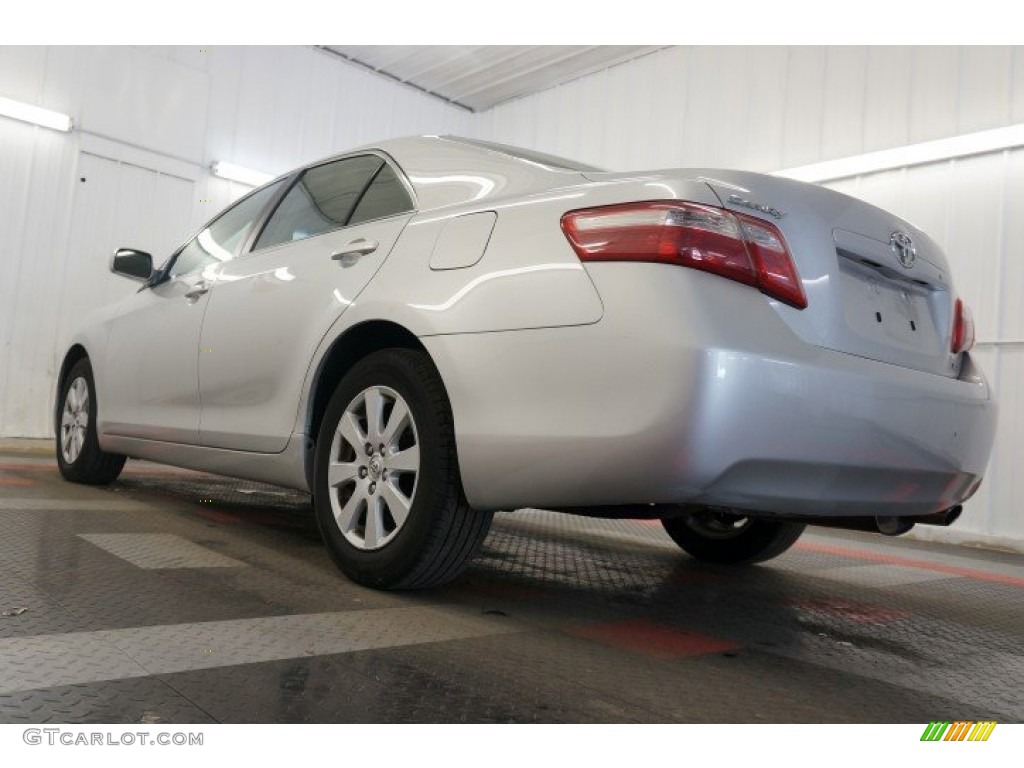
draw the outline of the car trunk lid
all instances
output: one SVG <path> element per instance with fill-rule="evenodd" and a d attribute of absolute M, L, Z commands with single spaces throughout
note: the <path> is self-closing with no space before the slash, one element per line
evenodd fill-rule
<path fill-rule="evenodd" d="M 887 211 L 841 193 L 820 186 L 768 175 L 726 170 L 690 169 L 661 172 L 666 179 L 702 179 L 727 209 L 767 220 L 780 229 L 790 249 L 808 299 L 808 308 L 801 310 L 771 300 L 780 317 L 803 339 L 818 346 L 895 365 L 950 377 L 959 376 L 960 356 L 950 353 L 954 300 L 947 261 L 939 245 L 923 231 Z M 610 175 L 587 173 L 586 178 L 608 180 Z"/>

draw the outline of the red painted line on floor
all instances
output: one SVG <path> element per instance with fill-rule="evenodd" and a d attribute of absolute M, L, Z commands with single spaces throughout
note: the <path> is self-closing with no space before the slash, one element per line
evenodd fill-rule
<path fill-rule="evenodd" d="M 956 566 L 897 555 L 876 553 L 871 551 L 810 542 L 798 542 L 794 547 L 804 551 L 834 555 L 873 562 L 921 569 L 984 581 L 1020 587 L 1024 587 L 1024 578 Z"/>
<path fill-rule="evenodd" d="M 785 604 L 816 613 L 822 613 L 839 617 L 861 623 L 883 623 L 906 618 L 912 615 L 908 612 L 881 606 L 871 605 L 841 598 L 796 598 L 781 601 Z"/>
<path fill-rule="evenodd" d="M 157 467 L 135 466 L 128 465 L 121 474 L 135 476 L 167 476 L 203 478 L 208 477 L 207 473 L 192 470 L 169 467 Z M 34 461 L 19 462 L 15 461 L 0 461 L 0 471 L 35 472 L 51 472 L 57 475 L 58 471 L 55 459 L 48 462 Z"/>
<path fill-rule="evenodd" d="M 643 654 L 658 659 L 669 660 L 739 649 L 740 645 L 728 639 L 715 637 L 656 623 L 645 619 L 598 623 L 566 629 L 569 634 L 613 647 Z"/>
<path fill-rule="evenodd" d="M 0 477 L 0 487 L 30 487 L 38 485 L 37 481 L 28 478 L 14 477 Z"/>
<path fill-rule="evenodd" d="M 238 524 L 246 521 L 241 517 L 215 509 L 209 508 L 201 508 L 195 513 L 200 517 L 212 522 L 220 524 Z"/>
<path fill-rule="evenodd" d="M 0 462 L 0 470 L 11 471 L 40 471 L 57 473 L 57 466 L 55 460 L 51 463 L 31 462 L 22 463 L 18 462 Z"/>

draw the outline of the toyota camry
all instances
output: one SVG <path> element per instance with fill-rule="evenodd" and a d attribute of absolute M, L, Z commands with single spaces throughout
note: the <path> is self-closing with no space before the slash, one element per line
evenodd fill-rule
<path fill-rule="evenodd" d="M 519 148 L 454 137 L 422 137 L 385 141 L 294 170 L 241 198 L 158 265 L 149 253 L 125 247 L 112 256 L 111 269 L 141 286 L 87 320 L 61 357 L 55 412 L 57 459 L 63 477 L 78 483 L 111 483 L 130 456 L 308 491 L 326 547 L 341 570 L 359 583 L 381 588 L 423 588 L 453 579 L 481 545 L 495 511 L 533 507 L 587 515 L 659 519 L 670 537 L 693 558 L 720 564 L 750 564 L 782 554 L 810 523 L 899 534 L 918 524 L 949 525 L 979 486 L 994 437 L 996 410 L 988 384 L 972 357 L 973 325 L 940 246 L 924 232 L 884 210 L 822 187 L 761 174 L 705 169 L 612 173 Z"/>

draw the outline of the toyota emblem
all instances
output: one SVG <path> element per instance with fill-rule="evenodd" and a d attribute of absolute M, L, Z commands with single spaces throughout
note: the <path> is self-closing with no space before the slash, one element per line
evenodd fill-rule
<path fill-rule="evenodd" d="M 894 231 L 891 236 L 890 241 L 890 247 L 902 266 L 907 269 L 912 268 L 916 260 L 916 250 L 910 235 L 902 231 Z"/>

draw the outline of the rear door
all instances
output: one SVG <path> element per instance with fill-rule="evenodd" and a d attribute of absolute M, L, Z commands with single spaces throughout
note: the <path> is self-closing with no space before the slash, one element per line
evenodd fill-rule
<path fill-rule="evenodd" d="M 200 437 L 204 446 L 261 452 L 281 452 L 287 445 L 296 417 L 301 388 L 315 350 L 330 326 L 357 296 L 383 262 L 412 214 L 413 202 L 407 186 L 397 170 L 378 155 L 366 154 L 325 163 L 306 170 L 283 198 L 245 255 L 223 265 L 217 276 L 202 329 L 199 375 L 202 406 Z"/>

